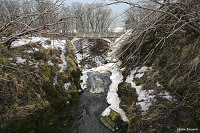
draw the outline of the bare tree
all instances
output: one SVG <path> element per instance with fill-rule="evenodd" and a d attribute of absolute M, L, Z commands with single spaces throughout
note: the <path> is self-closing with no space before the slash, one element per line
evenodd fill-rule
<path fill-rule="evenodd" d="M 126 16 L 125 25 L 126 29 L 129 29 L 137 25 L 138 23 L 139 22 L 148 15 L 148 14 L 153 12 L 154 11 L 150 11 L 143 8 L 138 8 L 137 5 L 144 7 L 148 9 L 153 9 L 155 10 L 159 8 L 160 6 L 160 5 L 154 2 L 145 0 L 140 0 L 142 1 L 138 2 L 136 6 L 132 6 L 128 9 L 126 13 L 125 12 Z M 155 17 L 152 15 L 147 17 L 145 22 L 147 22 L 147 23 Z"/>
<path fill-rule="evenodd" d="M 57 27 L 58 24 L 63 22 L 64 18 L 63 19 L 59 18 L 58 13 L 59 15 L 60 10 L 59 10 L 64 1 L 65 0 L 57 0 L 57 1 L 53 3 L 52 1 L 48 0 L 38 1 L 40 0 L 23 0 L 19 1 L 15 0 L 5 0 L 0 2 L 1 6 L 2 5 L 0 9 L 2 12 L 0 13 L 2 26 L 0 28 L 0 36 L 2 40 L 0 43 L 6 45 L 10 46 L 12 42 L 13 41 L 17 38 L 24 35 L 33 34 L 50 33 L 55 31 Z M 3 40 L 2 37 L 7 37 Z"/>
<path fill-rule="evenodd" d="M 99 3 L 88 4 L 74 3 L 69 7 L 64 6 L 64 0 L 57 0 L 54 2 L 51 0 L 2 0 L 0 3 L 0 16 L 1 20 L 0 21 L 1 25 L 0 30 L 0 39 L 1 39 L 0 43 L 5 45 L 10 46 L 13 41 L 19 37 L 26 35 L 59 34 L 67 34 L 75 32 L 73 31 L 86 32 L 103 32 L 108 30 L 113 21 L 111 9 Z"/>
<path fill-rule="evenodd" d="M 73 3 L 71 9 L 74 14 L 74 16 L 77 16 L 74 19 L 76 25 L 75 26 L 77 31 L 84 32 L 100 32 L 107 31 L 110 26 L 112 23 L 113 21 L 111 8 L 110 10 L 108 7 L 104 6 L 100 3 L 93 4 L 89 4 Z"/>

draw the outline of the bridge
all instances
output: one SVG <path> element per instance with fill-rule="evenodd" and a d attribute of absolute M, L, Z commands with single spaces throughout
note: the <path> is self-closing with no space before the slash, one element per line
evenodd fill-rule
<path fill-rule="evenodd" d="M 89 33 L 76 33 L 76 36 L 70 41 L 73 43 L 78 40 L 83 39 L 101 39 L 106 41 L 110 43 L 114 41 L 115 39 L 120 37 L 123 33 L 124 32 L 107 32 L 93 33 L 89 32 L 91 33 L 87 32 Z"/>

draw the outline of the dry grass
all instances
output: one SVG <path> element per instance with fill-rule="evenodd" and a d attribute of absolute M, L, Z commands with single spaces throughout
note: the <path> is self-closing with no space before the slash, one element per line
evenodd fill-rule
<path fill-rule="evenodd" d="M 166 90 L 176 97 L 176 102 L 169 102 L 158 100 L 158 105 L 152 107 L 147 114 L 138 119 L 133 119 L 131 124 L 139 128 L 136 132 L 140 131 L 149 132 L 176 132 L 178 127 L 192 127 L 196 128 L 200 126 L 200 113 L 199 108 L 200 98 L 200 89 L 199 85 L 200 79 L 200 60 L 199 56 L 200 50 L 200 35 L 197 31 L 199 30 L 199 24 L 200 18 L 198 13 L 200 2 L 192 0 L 187 5 L 174 3 L 166 5 L 169 10 L 163 12 L 169 12 L 167 13 L 161 13 L 160 18 L 153 20 L 148 26 L 143 29 L 136 29 L 128 41 L 126 41 L 126 45 L 119 51 L 118 55 L 123 63 L 122 67 L 126 67 L 124 74 L 125 76 L 129 74 L 129 70 L 131 70 L 137 66 L 147 65 L 152 67 L 153 72 L 148 75 L 150 79 L 143 79 L 142 83 L 144 87 L 143 89 L 151 89 L 158 91 L 154 85 L 157 80 L 162 84 L 162 90 Z M 179 22 L 174 16 L 181 18 Z M 192 17 L 188 14 L 193 12 Z M 190 26 L 191 25 L 196 28 L 196 30 Z M 136 112 L 138 114 L 136 110 L 133 114 Z"/>
<path fill-rule="evenodd" d="M 60 51 L 55 49 L 47 50 L 38 45 L 38 43 L 30 42 L 26 45 L 15 48 L 8 49 L 7 47 L 1 46 L 0 67 L 0 100 L 2 101 L 0 104 L 0 132 L 9 132 L 8 130 L 15 132 L 28 132 L 36 129 L 41 132 L 48 131 L 52 131 L 56 130 L 59 119 L 66 119 L 70 120 L 73 116 L 70 116 L 70 109 L 73 103 L 77 102 L 78 97 L 79 79 L 80 73 L 75 60 L 75 56 L 70 53 L 73 53 L 72 49 L 68 48 L 68 44 L 66 44 L 68 52 L 66 55 L 68 58 L 72 58 L 69 63 L 73 63 L 74 66 L 69 66 L 69 69 L 64 73 L 59 72 L 60 69 L 58 65 L 60 63 L 54 63 L 54 66 L 48 65 L 48 61 L 53 56 L 60 59 Z M 64 83 L 71 82 L 70 91 L 64 90 Z M 20 57 L 27 60 L 23 63 L 16 63 L 16 57 Z M 27 53 L 26 50 L 32 50 L 32 48 L 38 48 L 39 51 L 32 53 Z M 58 79 L 58 85 L 53 85 L 54 81 L 54 77 L 57 75 Z M 69 73 L 73 73 L 77 77 L 72 77 L 74 76 Z M 73 72 L 69 70 L 73 68 Z M 70 104 L 66 104 L 68 100 Z M 35 125 L 35 123 L 39 123 L 39 125 Z M 52 123 L 51 125 L 44 123 Z M 65 114 L 65 116 L 61 115 Z"/>

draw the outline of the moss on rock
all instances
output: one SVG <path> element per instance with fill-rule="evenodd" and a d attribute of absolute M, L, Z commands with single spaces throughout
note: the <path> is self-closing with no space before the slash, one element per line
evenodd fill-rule
<path fill-rule="evenodd" d="M 116 127 L 115 123 L 110 117 L 106 116 L 102 117 L 101 116 L 100 120 L 102 123 L 112 131 L 115 131 Z"/>
<path fill-rule="evenodd" d="M 102 116 L 100 119 L 101 122 L 112 131 L 116 131 L 114 130 L 118 129 L 117 124 L 117 122 L 120 118 L 121 117 L 120 114 L 119 114 L 113 110 L 111 109 L 109 116 Z"/>

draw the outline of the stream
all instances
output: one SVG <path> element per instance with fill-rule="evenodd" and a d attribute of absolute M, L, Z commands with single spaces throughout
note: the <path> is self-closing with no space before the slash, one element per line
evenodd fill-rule
<path fill-rule="evenodd" d="M 111 65 L 112 67 L 114 63 L 110 63 L 106 64 L 102 63 L 106 60 L 102 60 L 102 57 L 100 56 L 91 57 L 89 49 L 89 45 L 92 45 L 85 40 L 81 42 L 74 43 L 74 45 L 77 51 L 82 51 L 81 55 L 77 52 L 77 57 L 80 67 L 82 67 L 83 71 L 83 75 L 81 78 L 82 82 L 83 81 L 81 85 L 83 90 L 83 92 L 80 97 L 80 99 L 78 105 L 74 110 L 75 119 L 74 120 L 69 132 L 72 133 L 112 133 L 112 131 L 104 124 L 99 119 L 103 116 L 102 115 L 104 111 L 104 115 L 109 114 L 110 110 L 107 97 L 112 82 L 110 78 L 112 74 L 112 70 Z M 116 101 L 115 100 L 119 101 L 118 97 L 110 100 Z M 83 63 L 83 59 L 86 62 L 90 62 L 88 63 Z M 118 107 L 116 107 L 116 110 L 119 110 Z M 83 64 L 85 65 L 81 65 L 81 63 Z M 116 131 L 117 132 L 120 130 Z"/>

